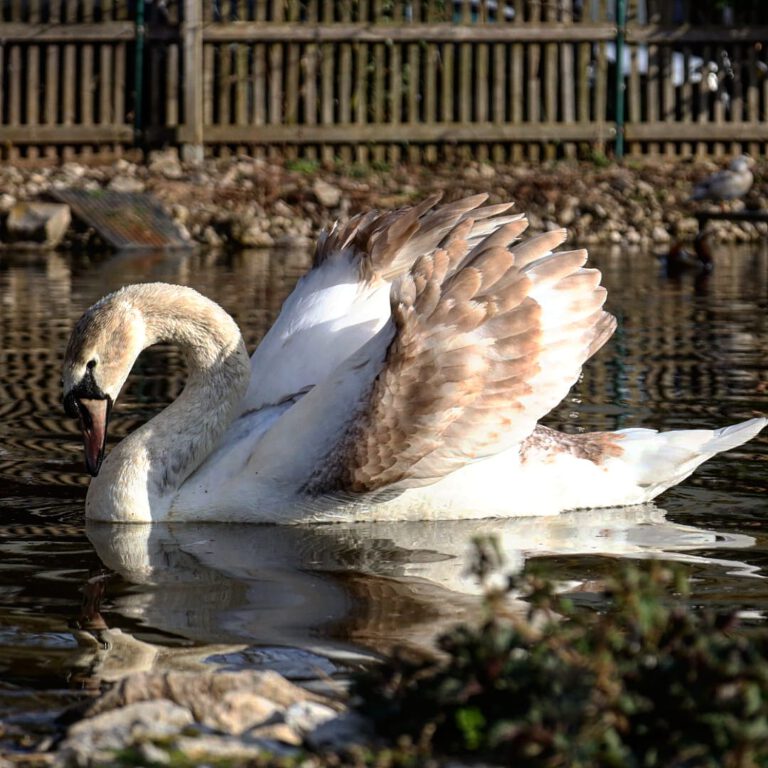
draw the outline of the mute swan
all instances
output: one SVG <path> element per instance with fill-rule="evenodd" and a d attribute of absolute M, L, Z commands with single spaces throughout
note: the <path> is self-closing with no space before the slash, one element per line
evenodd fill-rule
<path fill-rule="evenodd" d="M 695 187 L 691 196 L 692 200 L 710 199 L 715 200 L 728 200 L 743 197 L 750 189 L 753 183 L 753 175 L 751 169 L 755 166 L 755 161 L 747 155 L 740 155 L 732 160 L 728 168 L 715 173 L 698 183 Z"/>
<path fill-rule="evenodd" d="M 115 522 L 192 521 L 273 522 L 436 519 L 555 514 L 566 509 L 641 504 L 684 479 L 702 462 L 755 436 L 768 421 L 761 417 L 719 430 L 652 431 L 644 428 L 569 436 L 536 423 L 563 399 L 578 377 L 583 363 L 608 340 L 617 323 L 602 307 L 606 296 L 599 271 L 585 268 L 586 250 L 554 251 L 565 239 L 564 229 L 518 241 L 528 223 L 523 215 L 509 215 L 510 204 L 483 207 L 486 195 L 437 206 L 438 196 L 390 213 L 371 212 L 335 226 L 319 238 L 312 269 L 300 280 L 250 362 L 236 324 L 222 308 L 190 288 L 159 283 L 129 285 L 94 304 L 74 326 L 62 369 L 66 412 L 80 420 L 87 468 L 93 476 L 86 499 L 87 518 Z M 189 379 L 175 402 L 104 455 L 109 413 L 140 351 L 161 340 L 178 344 L 187 356 Z"/>

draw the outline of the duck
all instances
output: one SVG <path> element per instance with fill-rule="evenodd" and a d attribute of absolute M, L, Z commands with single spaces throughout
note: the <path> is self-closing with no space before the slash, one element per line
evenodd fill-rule
<path fill-rule="evenodd" d="M 728 168 L 715 173 L 698 183 L 695 187 L 691 196 L 691 200 L 701 200 L 708 199 L 718 201 L 725 201 L 740 198 L 747 194 L 751 187 L 754 179 L 752 169 L 755 164 L 754 159 L 747 155 L 739 155 L 731 161 Z"/>
<path fill-rule="evenodd" d="M 689 251 L 678 239 L 673 243 L 668 252 L 662 259 L 666 275 L 671 278 L 676 278 L 686 274 L 692 274 L 698 276 L 710 275 L 714 268 L 714 263 L 711 246 L 712 233 L 705 231 L 700 231 L 696 236 L 693 243 L 693 252 Z"/>
<path fill-rule="evenodd" d="M 284 303 L 275 322 L 249 359 L 239 327 L 223 308 L 191 288 L 164 283 L 129 284 L 94 303 L 74 325 L 64 356 L 62 374 L 64 409 L 79 422 L 89 482 L 85 504 L 86 519 L 116 523 L 243 522 L 287 524 L 344 521 L 409 521 L 553 515 L 566 510 L 643 504 L 687 477 L 704 461 L 757 435 L 768 420 L 759 416 L 729 427 L 661 432 L 641 428 L 567 435 L 540 423 L 576 383 L 584 363 L 609 341 L 617 321 L 604 307 L 606 296 L 599 270 L 588 267 L 585 249 L 562 250 L 567 234 L 562 228 L 523 238 L 529 221 L 508 203 L 489 205 L 484 194 L 442 204 L 437 194 L 416 204 L 385 212 L 373 210 L 337 223 L 319 236 L 311 266 Z M 176 344 L 186 358 L 188 377 L 177 399 L 106 452 L 107 431 L 113 407 L 141 350 L 159 342 Z"/>

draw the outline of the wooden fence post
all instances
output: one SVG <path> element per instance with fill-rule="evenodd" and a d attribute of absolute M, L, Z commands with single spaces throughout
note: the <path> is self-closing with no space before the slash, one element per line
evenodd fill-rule
<path fill-rule="evenodd" d="M 184 0 L 184 18 L 182 28 L 182 36 L 184 71 L 184 124 L 181 132 L 182 146 L 182 160 L 194 164 L 200 164 L 204 157 L 203 90 L 204 85 L 203 70 L 203 45 L 202 0 Z"/>

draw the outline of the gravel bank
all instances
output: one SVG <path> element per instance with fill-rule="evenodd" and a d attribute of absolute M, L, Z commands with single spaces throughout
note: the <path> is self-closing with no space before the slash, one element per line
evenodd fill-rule
<path fill-rule="evenodd" d="M 641 165 L 599 167 L 593 164 L 564 162 L 540 166 L 493 166 L 474 162 L 459 168 L 406 167 L 370 169 L 338 166 L 329 170 L 307 161 L 283 164 L 243 157 L 209 161 L 199 168 L 182 166 L 175 151 L 151 152 L 145 165 L 121 160 L 109 166 L 89 166 L 75 163 L 32 169 L 0 166 L 0 215 L 6 215 L 16 202 L 44 199 L 51 189 L 66 187 L 150 192 L 157 196 L 192 239 L 204 245 L 240 248 L 309 245 L 319 230 L 337 219 L 374 207 L 387 209 L 403 205 L 438 190 L 448 199 L 481 192 L 489 193 L 491 202 L 514 200 L 519 210 L 528 212 L 533 232 L 567 226 L 571 242 L 581 245 L 604 243 L 659 247 L 674 237 L 691 239 L 697 231 L 696 212 L 709 204 L 688 202 L 693 183 L 726 164 L 711 162 L 645 162 Z M 714 240 L 722 242 L 753 242 L 768 236 L 768 225 L 743 222 L 710 222 Z M 757 164 L 755 185 L 745 199 L 728 203 L 725 210 L 768 209 L 768 183 L 763 181 L 765 164 Z M 73 228 L 62 247 L 82 247 L 94 244 L 94 233 Z"/>

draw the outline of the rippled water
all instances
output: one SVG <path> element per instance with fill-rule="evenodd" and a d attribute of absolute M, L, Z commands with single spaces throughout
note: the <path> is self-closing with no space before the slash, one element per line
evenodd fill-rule
<path fill-rule="evenodd" d="M 683 485 L 646 507 L 567 514 L 554 519 L 276 528 L 264 526 L 85 526 L 82 513 L 86 483 L 76 425 L 63 417 L 59 399 L 59 363 L 72 324 L 84 308 L 106 292 L 129 282 L 164 280 L 192 285 L 221 303 L 238 320 L 250 349 L 272 322 L 287 291 L 307 266 L 308 254 L 252 252 L 234 256 L 142 254 L 89 261 L 45 254 L 0 257 L 0 722 L 0 738 L 23 747 L 24 735 L 52 729 L 50 717 L 71 701 L 133 670 L 193 669 L 212 664 L 228 668 L 272 667 L 296 679 L 342 676 L 348 667 L 403 643 L 424 647 L 439 628 L 473 612 L 475 587 L 464 572 L 468 542 L 478 532 L 496 532 L 501 537 L 511 568 L 534 556 L 567 588 L 589 601 L 620 558 L 655 556 L 683 561 L 694 576 L 694 599 L 700 603 L 735 608 L 758 620 L 768 609 L 768 435 L 707 464 Z M 649 254 L 603 253 L 594 255 L 610 291 L 608 305 L 621 321 L 615 337 L 586 369 L 583 380 L 547 422 L 571 430 L 608 429 L 638 425 L 668 428 L 722 425 L 768 411 L 768 250 L 764 245 L 719 251 L 715 273 L 705 282 L 667 280 Z M 128 433 L 177 393 L 184 378 L 177 352 L 159 348 L 142 357 L 112 420 L 113 439 Z"/>

